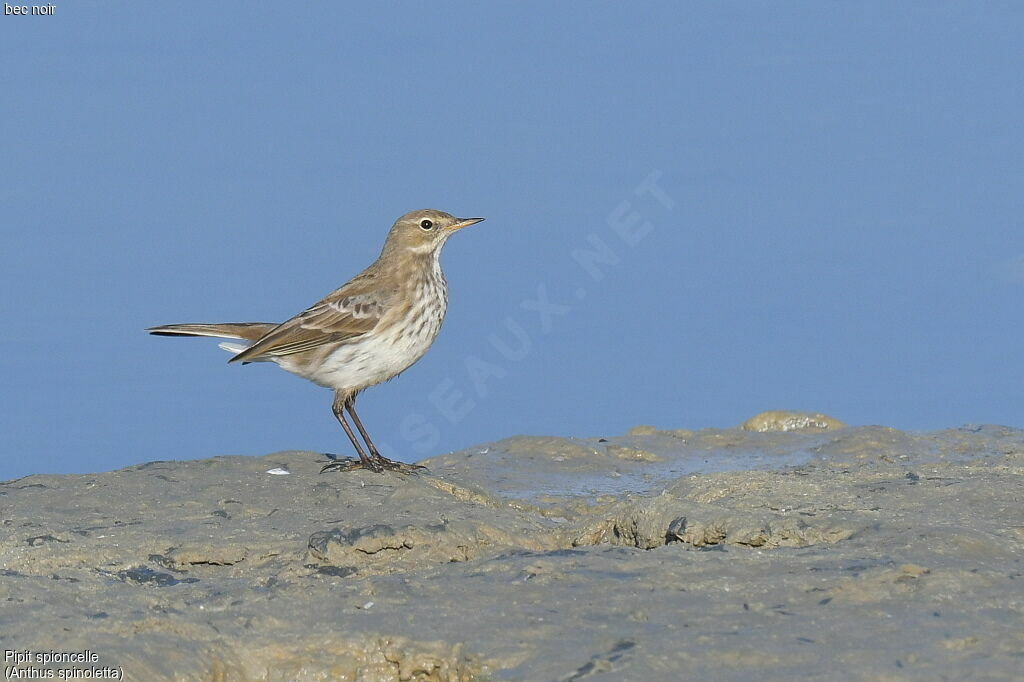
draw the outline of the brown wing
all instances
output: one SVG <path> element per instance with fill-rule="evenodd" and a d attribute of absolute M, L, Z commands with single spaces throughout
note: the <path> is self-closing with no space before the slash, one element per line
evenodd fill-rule
<path fill-rule="evenodd" d="M 357 337 L 372 330 L 384 315 L 392 299 L 390 291 L 355 286 L 354 282 L 343 287 L 301 313 L 271 330 L 248 348 L 234 356 L 229 362 L 248 362 L 299 353 L 325 344 Z"/>

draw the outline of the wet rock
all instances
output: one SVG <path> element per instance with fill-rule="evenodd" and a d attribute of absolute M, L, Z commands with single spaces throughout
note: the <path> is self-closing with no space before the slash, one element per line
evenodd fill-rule
<path fill-rule="evenodd" d="M 640 448 L 612 445 L 607 447 L 606 452 L 609 456 L 632 461 L 658 462 L 663 461 L 662 457 L 650 451 Z"/>
<path fill-rule="evenodd" d="M 762 514 L 738 513 L 723 506 L 700 504 L 673 496 L 667 492 L 658 497 L 627 500 L 608 511 L 601 520 L 587 524 L 572 539 L 573 546 L 604 544 L 622 544 L 648 550 L 672 542 L 683 542 L 695 547 L 722 544 L 762 548 L 803 547 L 821 543 L 834 543 L 849 538 L 856 530 L 852 527 L 821 519 L 806 520 L 800 517 L 789 517 L 779 514 Z"/>
<path fill-rule="evenodd" d="M 879 427 L 788 430 L 707 429 L 676 432 L 643 428 L 607 438 L 514 437 L 427 460 L 430 472 L 414 476 L 357 471 L 319 475 L 322 456 L 301 452 L 156 463 L 87 476 L 32 476 L 0 486 L 0 631 L 12 649 L 97 651 L 101 664 L 120 666 L 130 680 L 286 680 L 671 679 L 682 669 L 692 678 L 779 679 L 803 678 L 1014 679 L 1019 669 L 1020 557 L 1024 549 L 1024 432 L 1006 427 L 974 427 L 921 434 Z"/>
<path fill-rule="evenodd" d="M 390 573 L 428 565 L 467 561 L 485 554 L 492 555 L 516 549 L 544 550 L 558 547 L 553 525 L 549 530 L 538 528 L 532 533 L 526 534 L 511 532 L 496 525 L 464 520 L 437 519 L 433 522 L 403 525 L 377 524 L 360 527 L 338 528 L 312 533 L 308 545 L 312 559 L 322 563 L 350 567 L 361 573 Z"/>
<path fill-rule="evenodd" d="M 842 428 L 846 425 L 834 418 L 820 413 L 806 413 L 787 411 L 766 411 L 752 417 L 743 423 L 740 428 L 749 431 L 765 432 L 776 431 L 831 430 Z"/>
<path fill-rule="evenodd" d="M 198 582 L 197 578 L 187 578 L 180 580 L 169 573 L 159 572 L 147 567 L 141 566 L 119 571 L 117 575 L 119 579 L 127 583 L 139 585 L 150 585 L 160 587 L 164 587 L 176 585 L 182 582 Z"/>
<path fill-rule="evenodd" d="M 189 544 L 171 549 L 164 555 L 170 567 L 182 570 L 195 565 L 202 564 L 214 566 L 230 566 L 245 560 L 248 551 L 246 547 L 235 545 L 204 544 Z"/>

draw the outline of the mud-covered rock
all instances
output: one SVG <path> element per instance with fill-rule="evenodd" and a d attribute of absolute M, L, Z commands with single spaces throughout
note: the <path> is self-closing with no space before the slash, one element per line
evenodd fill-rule
<path fill-rule="evenodd" d="M 96 666 L 114 666 L 134 680 L 308 680 L 863 679 L 1018 679 L 1020 667 L 1021 577 L 1024 552 L 1024 432 L 1006 427 L 971 427 L 913 434 L 882 427 L 833 427 L 807 424 L 799 428 L 668 430 L 645 427 L 602 438 L 516 437 L 433 458 L 420 475 L 358 471 L 319 473 L 324 458 L 305 452 L 145 464 L 109 473 L 68 476 L 38 475 L 0 483 L 0 637 L 9 651 L 96 652 Z"/>
<path fill-rule="evenodd" d="M 740 427 L 744 430 L 761 432 L 778 431 L 832 430 L 841 428 L 846 425 L 834 418 L 820 413 L 807 413 L 779 410 L 773 410 L 760 413 L 745 421 Z"/>

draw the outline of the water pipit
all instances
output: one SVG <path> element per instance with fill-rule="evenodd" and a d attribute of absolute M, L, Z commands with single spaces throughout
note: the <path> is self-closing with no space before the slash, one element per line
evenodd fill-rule
<path fill-rule="evenodd" d="M 437 210 L 418 210 L 400 217 L 391 228 L 378 259 L 354 278 L 302 312 L 281 324 L 267 323 L 174 324 L 148 328 L 151 334 L 179 336 L 206 336 L 241 340 L 249 343 L 220 343 L 220 347 L 235 354 L 228 362 L 274 362 L 283 369 L 334 391 L 333 412 L 358 454 L 359 460 L 334 459 L 320 470 L 364 468 L 379 472 L 384 470 L 411 471 L 423 468 L 394 461 L 381 456 L 355 411 L 356 398 L 362 390 L 393 378 L 415 363 L 432 344 L 441 327 L 448 301 L 447 284 L 438 259 L 444 243 L 457 230 L 479 222 L 484 218 L 461 219 Z M 365 451 L 345 417 L 346 409 L 366 445 Z"/>

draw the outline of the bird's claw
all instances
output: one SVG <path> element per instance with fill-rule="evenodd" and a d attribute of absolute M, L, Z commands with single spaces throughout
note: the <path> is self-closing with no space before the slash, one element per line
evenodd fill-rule
<path fill-rule="evenodd" d="M 363 463 L 356 459 L 342 458 L 333 458 L 321 468 L 320 472 L 321 474 L 330 470 L 347 471 L 362 468 L 366 468 Z"/>
<path fill-rule="evenodd" d="M 394 461 L 378 455 L 363 460 L 347 458 L 333 458 L 321 468 L 321 474 L 327 471 L 348 471 L 358 469 L 366 469 L 382 474 L 385 470 L 408 474 L 417 474 L 428 469 L 424 466 Z"/>
<path fill-rule="evenodd" d="M 381 467 L 381 471 L 386 470 L 395 471 L 401 473 L 412 474 L 416 474 L 427 471 L 427 467 L 420 465 L 407 463 L 391 460 L 379 455 L 377 455 L 372 461 Z"/>

